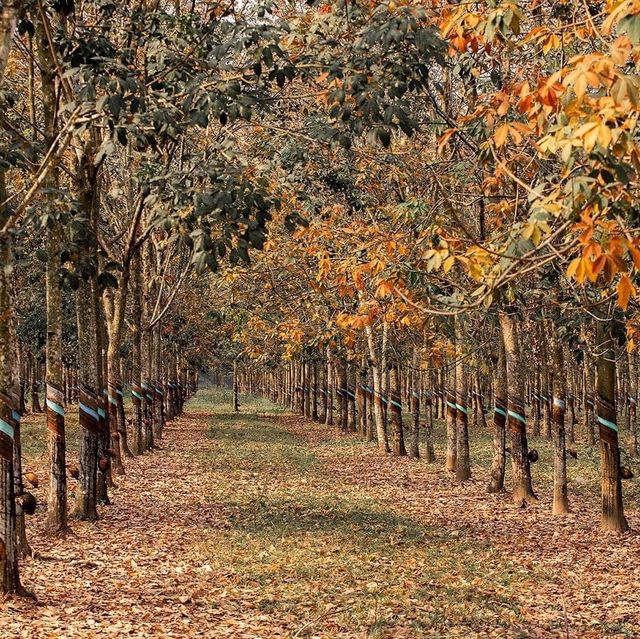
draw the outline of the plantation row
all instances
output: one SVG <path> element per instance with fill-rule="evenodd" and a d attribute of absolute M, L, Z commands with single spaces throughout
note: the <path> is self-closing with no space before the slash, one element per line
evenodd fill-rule
<path fill-rule="evenodd" d="M 504 491 L 506 455 L 511 459 L 513 501 L 517 506 L 536 500 L 532 482 L 531 464 L 538 460 L 538 451 L 529 448 L 527 434 L 554 440 L 553 513 L 559 515 L 569 512 L 567 454 L 576 457 L 576 426 L 580 415 L 580 429 L 587 444 L 601 442 L 602 527 L 623 532 L 628 526 L 623 512 L 622 479 L 632 479 L 633 470 L 620 462 L 619 431 L 627 438 L 629 456 L 638 456 L 637 394 L 639 381 L 636 356 L 619 347 L 611 336 L 600 325 L 594 335 L 597 344 L 584 342 L 576 352 L 551 333 L 551 338 L 533 328 L 533 341 L 524 329 L 532 326 L 505 314 L 500 317 L 501 332 L 484 344 L 480 352 L 469 352 L 468 345 L 453 342 L 454 351 L 434 351 L 427 346 L 402 343 L 401 333 L 388 353 L 350 348 L 346 357 L 318 352 L 313 359 L 295 359 L 283 367 L 267 372 L 249 366 L 235 371 L 235 388 L 250 393 L 259 392 L 280 404 L 324 424 L 358 433 L 368 441 L 376 441 L 382 452 L 418 458 L 423 431 L 425 460 L 434 462 L 434 419 L 446 420 L 446 469 L 454 473 L 457 481 L 464 482 L 471 477 L 469 426 L 488 429 L 487 413 L 492 413 L 493 459 L 487 491 L 491 493 Z M 482 352 L 490 363 L 480 364 Z M 464 326 L 464 317 L 453 325 Z"/>
<path fill-rule="evenodd" d="M 483 0 L 473 3 L 423 0 L 256 2 L 3 0 L 0 14 L 0 570 L 4 592 L 20 592 L 19 555 L 28 551 L 23 514 L 33 508 L 23 486 L 20 420 L 31 397 L 31 409 L 46 411 L 48 462 L 47 528 L 51 535 L 68 533 L 66 419 L 76 399 L 81 432 L 74 516 L 92 520 L 129 455 L 151 448 L 165 421 L 178 414 L 202 371 L 231 372 L 248 388 L 262 387 L 295 410 L 332 421 L 336 405 L 341 428 L 356 428 L 398 456 L 407 449 L 403 422 L 411 412 L 408 452 L 418 454 L 419 414 L 423 412 L 429 459 L 434 416 L 447 419 L 446 466 L 462 483 L 470 476 L 469 417 L 482 423 L 491 412 L 495 444 L 490 491 L 502 490 L 509 455 L 514 503 L 534 501 L 529 435 L 541 432 L 554 440 L 554 512 L 568 509 L 566 456 L 580 418 L 585 440 L 599 444 L 603 528 L 625 531 L 622 478 L 631 474 L 626 457 L 637 453 L 639 232 L 640 8 L 637 1 L 576 4 L 557 0 Z M 122 402 L 128 386 L 133 397 L 130 425 Z"/>

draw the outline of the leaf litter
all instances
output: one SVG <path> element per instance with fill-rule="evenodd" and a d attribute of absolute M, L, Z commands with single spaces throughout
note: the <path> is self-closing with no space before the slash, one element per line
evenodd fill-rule
<path fill-rule="evenodd" d="M 116 479 L 112 505 L 101 507 L 98 523 L 71 521 L 74 534 L 62 539 L 45 536 L 43 507 L 28 522 L 28 535 L 37 557 L 22 562 L 22 579 L 38 601 L 11 599 L 0 604 L 0 637 L 10 639 L 133 637 L 138 638 L 403 637 L 640 637 L 640 595 L 635 575 L 640 552 L 640 540 L 634 532 L 618 537 L 598 530 L 596 495 L 571 495 L 572 514 L 562 518 L 552 517 L 548 492 L 541 491 L 539 503 L 524 510 L 514 508 L 507 495 L 486 495 L 487 469 L 475 466 L 473 480 L 458 486 L 440 466 L 386 456 L 357 438 L 278 411 L 267 416 L 225 414 L 202 400 L 179 420 L 167 426 L 160 449 L 127 462 L 127 475 Z M 41 480 L 33 491 L 41 504 L 46 499 L 45 458 L 27 460 Z M 633 503 L 627 506 L 631 528 L 640 523 Z"/>

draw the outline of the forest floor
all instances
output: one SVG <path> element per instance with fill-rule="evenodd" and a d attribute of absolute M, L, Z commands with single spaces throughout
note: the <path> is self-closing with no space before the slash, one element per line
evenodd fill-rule
<path fill-rule="evenodd" d="M 127 474 L 112 492 L 113 505 L 101 508 L 99 523 L 72 522 L 74 535 L 55 540 L 43 535 L 44 513 L 42 507 L 29 522 L 29 536 L 38 558 L 23 562 L 23 581 L 38 601 L 10 600 L 0 603 L 0 637 L 25 639 L 133 637 L 235 638 L 592 637 L 640 637 L 640 590 L 637 576 L 640 547 L 637 479 L 625 484 L 631 533 L 619 536 L 598 531 L 597 452 L 580 445 L 578 460 L 570 463 L 572 514 L 559 518 L 550 515 L 550 447 L 545 441 L 535 441 L 541 458 L 534 470 L 540 502 L 524 510 L 514 508 L 507 495 L 490 496 L 484 491 L 491 452 L 489 433 L 472 432 L 473 479 L 460 487 L 442 468 L 442 449 L 435 464 L 383 456 L 371 444 L 283 412 L 264 400 L 244 398 L 241 414 L 232 414 L 228 395 L 205 389 L 189 402 L 185 416 L 167 427 L 160 449 L 127 462 Z M 42 421 L 32 417 L 24 419 L 25 469 L 40 473 L 39 503 L 46 499 Z"/>

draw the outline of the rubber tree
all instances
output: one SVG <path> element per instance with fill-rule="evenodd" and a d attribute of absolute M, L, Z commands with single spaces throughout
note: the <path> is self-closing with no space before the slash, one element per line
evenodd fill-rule
<path fill-rule="evenodd" d="M 493 456 L 489 482 L 487 488 L 488 493 L 496 493 L 504 490 L 505 468 L 505 451 L 508 389 L 507 388 L 507 367 L 503 340 L 500 335 L 497 346 L 498 355 L 495 367 L 494 380 L 493 451 Z"/>
<path fill-rule="evenodd" d="M 372 326 L 365 326 L 373 386 L 373 400 L 374 414 L 377 437 L 378 447 L 385 452 L 390 452 L 388 439 L 383 410 L 382 398 L 383 386 L 382 379 L 384 364 L 380 359 L 376 348 L 374 332 Z M 382 346 L 383 360 L 386 347 L 387 325 L 383 322 L 382 339 Z"/>
<path fill-rule="evenodd" d="M 620 462 L 616 405 L 616 367 L 614 341 L 615 320 L 599 319 L 596 322 L 596 346 L 595 350 L 597 382 L 596 415 L 599 431 L 601 475 L 601 525 L 603 529 L 624 533 L 629 527 L 624 514 Z"/>
<path fill-rule="evenodd" d="M 508 398 L 507 407 L 507 425 L 510 443 L 513 479 L 512 494 L 513 502 L 520 507 L 524 503 L 536 501 L 536 497 L 533 491 L 526 429 L 526 421 L 524 403 L 524 374 L 515 315 L 501 310 L 499 317 L 506 358 Z"/>
<path fill-rule="evenodd" d="M 14 445 L 15 421 L 19 416 L 16 411 L 16 404 L 13 393 L 11 336 L 9 327 L 12 320 L 10 269 L 12 258 L 9 236 L 0 234 L 0 310 L 0 497 L 2 504 L 0 511 L 0 576 L 2 580 L 2 591 L 6 594 L 20 594 L 24 592 L 20 580 L 18 564 L 18 551 L 16 533 L 16 507 L 14 481 Z M 4 172 L 0 170 L 0 202 L 5 200 Z M 5 221 L 0 213 L 0 222 Z"/>
<path fill-rule="evenodd" d="M 11 378 L 13 382 L 10 397 L 12 407 L 9 424 L 14 428 L 13 445 L 14 491 L 16 499 L 16 540 L 19 557 L 33 557 L 33 552 L 27 536 L 25 517 L 26 513 L 24 506 L 25 500 L 29 500 L 34 497 L 25 491 L 22 464 L 21 423 L 21 417 L 24 412 L 24 387 L 22 380 L 21 350 L 16 328 L 18 323 L 15 309 L 12 314 L 14 319 L 8 322 L 10 334 L 12 358 L 11 356 L 12 368 Z M 16 307 L 16 293 L 17 289 L 14 285 L 11 294 L 11 304 L 14 310 Z"/>
<path fill-rule="evenodd" d="M 390 390 L 389 395 L 392 448 L 392 453 L 397 456 L 406 456 L 407 454 L 404 439 L 402 412 L 402 401 L 400 389 L 400 378 L 399 367 L 397 363 L 393 363 L 390 368 Z"/>
<path fill-rule="evenodd" d="M 554 486 L 552 511 L 554 515 L 566 514 L 569 510 L 568 501 L 567 466 L 566 459 L 565 417 L 566 407 L 566 380 L 564 368 L 564 361 L 563 344 L 558 335 L 554 335 L 551 345 L 553 361 L 553 405 L 554 469 Z"/>
<path fill-rule="evenodd" d="M 419 450 L 420 421 L 421 376 L 420 363 L 420 355 L 417 346 L 413 352 L 412 362 L 411 387 L 411 414 L 412 422 L 411 437 L 409 454 L 413 459 L 418 459 L 420 455 Z"/>
<path fill-rule="evenodd" d="M 452 319 L 453 325 L 452 340 L 453 362 L 450 362 L 447 368 L 447 378 L 446 387 L 444 391 L 446 395 L 446 459 L 445 463 L 447 471 L 455 472 L 457 464 L 457 403 L 456 399 L 457 391 L 457 385 L 456 376 L 457 372 L 456 359 L 457 355 L 456 328 L 456 318 Z"/>
<path fill-rule="evenodd" d="M 424 425 L 425 433 L 425 447 L 424 458 L 428 463 L 432 463 L 436 461 L 433 437 L 434 409 L 434 396 L 437 404 L 437 397 L 435 394 L 435 380 L 437 377 L 437 372 L 433 370 L 433 361 L 431 358 L 430 363 L 432 370 L 430 371 L 432 383 L 430 389 L 426 390 L 425 395 L 425 400 L 426 412 Z"/>
<path fill-rule="evenodd" d="M 78 413 L 80 429 L 79 468 L 78 484 L 76 488 L 75 517 L 85 520 L 97 520 L 98 478 L 98 441 L 103 424 L 103 419 L 100 413 L 102 400 L 98 379 L 98 370 L 100 359 L 98 349 L 97 287 L 96 278 L 97 259 L 95 253 L 95 233 L 96 211 L 94 207 L 90 214 L 90 221 L 87 254 L 91 257 L 87 272 L 80 280 L 76 295 L 78 342 L 79 387 L 78 392 Z"/>
<path fill-rule="evenodd" d="M 68 530 L 67 513 L 65 417 L 63 386 L 62 331 L 62 297 L 60 281 L 60 250 L 64 237 L 64 229 L 54 196 L 50 194 L 45 197 L 45 206 L 47 210 L 46 255 L 46 299 L 47 321 L 46 370 L 46 419 L 48 435 L 49 470 L 49 495 L 47 513 L 47 530 L 52 533 L 63 534 Z M 40 70 L 45 143 L 47 147 L 52 148 L 58 134 L 58 95 L 56 89 L 56 62 L 50 35 L 51 27 L 43 9 L 36 21 L 37 58 Z M 53 194 L 58 186 L 59 176 L 55 167 L 46 176 L 42 186 Z"/>
<path fill-rule="evenodd" d="M 98 414 L 99 418 L 98 447 L 97 500 L 99 504 L 106 505 L 111 504 L 108 489 L 114 485 L 111 470 L 111 444 L 107 387 L 106 383 L 108 378 L 106 353 L 108 346 L 108 334 L 103 309 L 102 299 L 104 292 L 104 288 L 96 278 L 93 289 L 94 293 L 93 301 L 96 325 L 95 331 L 96 339 L 96 381 Z"/>
<path fill-rule="evenodd" d="M 468 401 L 468 374 L 463 351 L 458 340 L 456 340 L 456 361 L 455 365 L 456 383 L 455 401 L 456 405 L 456 481 L 463 482 L 471 478 L 468 426 L 468 414 L 469 410 Z"/>
<path fill-rule="evenodd" d="M 132 265 L 131 292 L 132 303 L 131 312 L 132 369 L 132 382 L 131 395 L 133 408 L 132 429 L 132 450 L 134 454 L 139 455 L 144 451 L 143 420 L 143 410 L 142 365 L 142 275 L 140 251 L 135 254 Z"/>

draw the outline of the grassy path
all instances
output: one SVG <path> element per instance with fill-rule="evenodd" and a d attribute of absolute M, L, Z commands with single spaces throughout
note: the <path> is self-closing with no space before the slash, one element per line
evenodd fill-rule
<path fill-rule="evenodd" d="M 265 401 L 244 399 L 241 415 L 230 413 L 229 398 L 216 391 L 202 391 L 189 403 L 187 415 L 168 427 L 162 449 L 129 462 L 127 477 L 119 481 L 112 506 L 103 508 L 98 524 L 74 523 L 75 537 L 53 541 L 42 536 L 43 513 L 39 513 L 30 529 L 34 547 L 44 558 L 25 562 L 24 581 L 38 596 L 38 604 L 11 601 L 0 604 L 0 636 L 9 638 L 142 637 L 226 637 L 249 638 L 294 637 L 632 637 L 640 635 L 640 596 L 633 576 L 640 556 L 640 542 L 634 533 L 621 538 L 600 535 L 594 516 L 577 505 L 572 515 L 561 520 L 551 518 L 546 500 L 526 511 L 515 511 L 505 496 L 489 497 L 484 492 L 485 472 L 474 467 L 474 481 L 457 487 L 439 466 L 382 456 L 372 446 L 281 412 Z"/>

